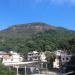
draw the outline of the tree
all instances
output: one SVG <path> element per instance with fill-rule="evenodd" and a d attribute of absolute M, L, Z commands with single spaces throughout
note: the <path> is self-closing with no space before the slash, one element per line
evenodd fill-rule
<path fill-rule="evenodd" d="M 53 62 L 55 59 L 55 54 L 53 52 L 47 51 L 45 52 L 46 58 L 47 60 L 49 65 L 51 66 L 49 67 L 53 67 Z"/>
<path fill-rule="evenodd" d="M 45 51 L 46 58 L 48 62 L 54 61 L 55 57 L 55 54 L 54 53 L 49 51 Z"/>
<path fill-rule="evenodd" d="M 9 68 L 4 66 L 0 61 L 0 75 L 16 75 L 16 72 L 13 70 L 9 70 Z"/>
<path fill-rule="evenodd" d="M 68 40 L 70 48 L 71 53 L 74 54 L 75 54 L 75 37 L 71 38 L 73 39 Z"/>

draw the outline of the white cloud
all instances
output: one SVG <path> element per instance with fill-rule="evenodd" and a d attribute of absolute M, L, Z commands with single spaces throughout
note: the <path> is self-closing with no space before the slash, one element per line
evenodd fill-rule
<path fill-rule="evenodd" d="M 35 0 L 36 2 L 37 3 L 48 2 L 52 4 L 64 4 L 75 5 L 75 0 Z"/>

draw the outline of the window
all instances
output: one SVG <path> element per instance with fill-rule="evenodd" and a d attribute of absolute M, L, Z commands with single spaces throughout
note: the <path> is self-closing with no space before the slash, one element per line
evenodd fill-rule
<path fill-rule="evenodd" d="M 10 60 L 13 61 L 13 58 Z"/>
<path fill-rule="evenodd" d="M 66 60 L 69 60 L 69 58 L 66 58 Z"/>
<path fill-rule="evenodd" d="M 64 61 L 64 58 L 63 59 Z"/>

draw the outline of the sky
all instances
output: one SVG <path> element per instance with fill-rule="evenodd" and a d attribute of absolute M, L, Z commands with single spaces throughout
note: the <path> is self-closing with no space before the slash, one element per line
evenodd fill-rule
<path fill-rule="evenodd" d="M 31 23 L 34 22 L 42 22 L 47 23 L 47 24 L 56 26 L 60 27 L 64 27 L 71 30 L 75 30 L 75 0 L 0 0 L 0 30 L 2 30 L 9 27 L 14 25 L 17 24 Z"/>

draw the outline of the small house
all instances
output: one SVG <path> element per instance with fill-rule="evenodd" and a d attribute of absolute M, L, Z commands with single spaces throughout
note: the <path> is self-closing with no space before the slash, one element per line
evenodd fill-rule
<path fill-rule="evenodd" d="M 27 60 L 30 61 L 39 61 L 40 57 L 39 52 L 35 51 L 31 52 L 29 52 L 27 56 Z"/>
<path fill-rule="evenodd" d="M 11 51 L 10 52 L 3 56 L 3 61 L 1 62 L 5 65 L 8 63 L 15 63 L 23 61 L 23 58 L 20 56 L 21 55 L 15 52 Z"/>
<path fill-rule="evenodd" d="M 53 67 L 56 68 L 60 68 L 60 65 L 66 64 L 65 63 L 70 61 L 71 60 L 71 56 L 73 55 L 67 53 L 67 52 L 60 50 L 58 50 L 54 52 L 56 56 L 55 61 L 53 63 Z"/>

